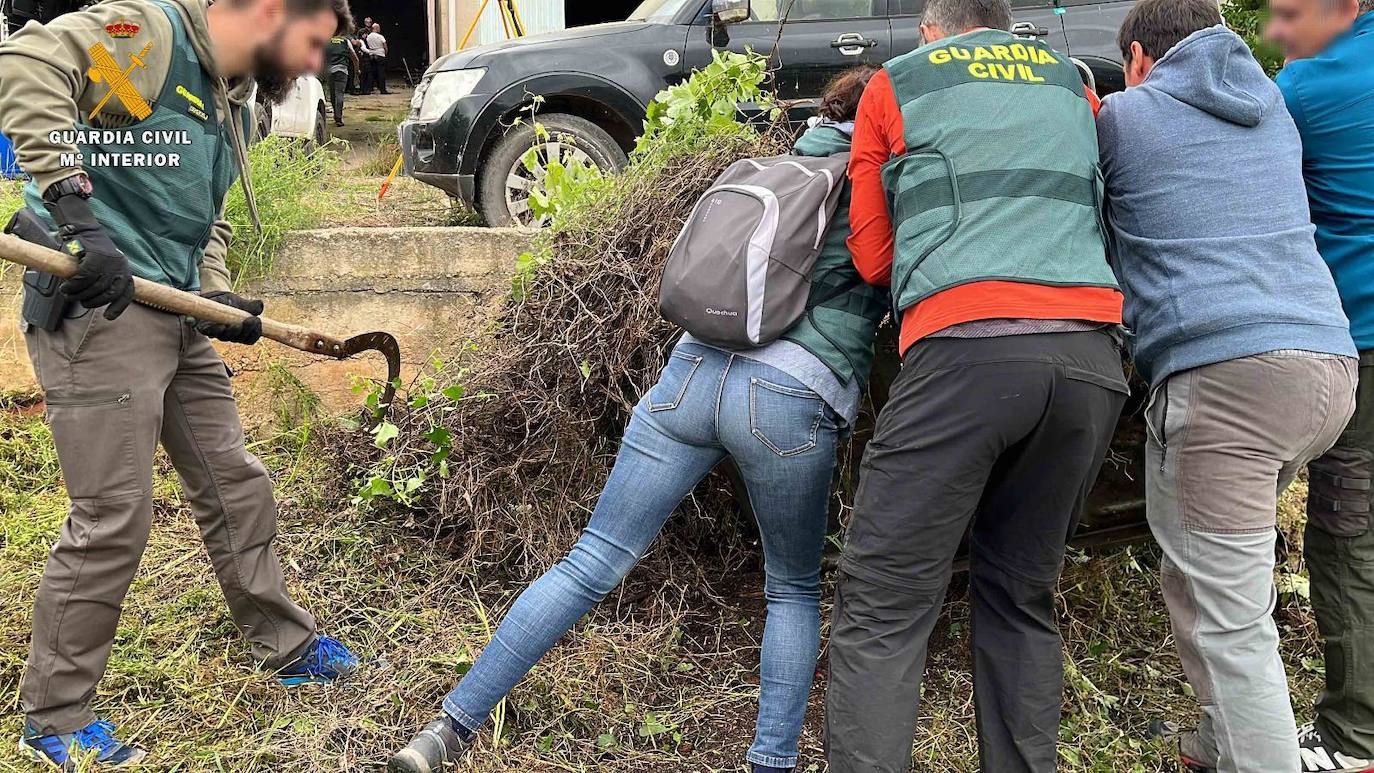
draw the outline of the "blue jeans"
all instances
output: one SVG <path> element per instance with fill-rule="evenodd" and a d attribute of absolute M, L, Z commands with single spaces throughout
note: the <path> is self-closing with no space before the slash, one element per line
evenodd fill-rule
<path fill-rule="evenodd" d="M 772 767 L 794 767 L 820 643 L 820 570 L 839 429 L 836 414 L 816 394 L 784 372 L 758 362 L 691 343 L 676 347 L 656 384 L 635 407 L 612 472 L 589 523 L 571 552 L 521 594 L 475 665 L 443 702 L 447 714 L 475 733 L 501 699 L 569 629 L 619 584 L 650 546 L 670 514 L 712 468 L 730 454 L 742 471 L 759 525 L 765 555 L 767 616 L 762 647 L 759 714 L 754 742 L 746 758 L 751 762 Z"/>

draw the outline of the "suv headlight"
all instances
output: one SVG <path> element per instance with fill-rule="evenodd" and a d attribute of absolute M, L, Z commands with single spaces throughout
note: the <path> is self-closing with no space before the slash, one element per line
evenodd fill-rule
<path fill-rule="evenodd" d="M 485 67 L 458 70 L 444 71 L 425 76 L 412 99 L 412 113 L 418 121 L 431 121 L 442 116 L 455 101 L 470 94 L 475 88 L 485 73 Z"/>

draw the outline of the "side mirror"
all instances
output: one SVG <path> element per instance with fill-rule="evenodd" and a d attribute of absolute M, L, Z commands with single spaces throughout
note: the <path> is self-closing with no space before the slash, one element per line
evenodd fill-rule
<path fill-rule="evenodd" d="M 711 8 L 713 20 L 718 24 L 723 26 L 748 20 L 751 14 L 750 0 L 712 0 Z"/>

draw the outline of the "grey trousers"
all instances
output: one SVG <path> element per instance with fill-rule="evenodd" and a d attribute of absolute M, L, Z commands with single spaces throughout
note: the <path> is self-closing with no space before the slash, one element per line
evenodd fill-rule
<path fill-rule="evenodd" d="M 1163 551 L 1161 581 L 1184 671 L 1202 706 L 1201 754 L 1222 773 L 1292 773 L 1300 769 L 1296 730 L 1273 614 L 1276 601 L 1274 582 L 1277 498 L 1305 465 L 1334 445 L 1355 409 L 1356 361 L 1349 358 L 1321 358 L 1291 353 L 1275 353 L 1227 361 L 1175 374 L 1157 387 L 1147 410 L 1147 507 L 1149 524 Z"/>
<path fill-rule="evenodd" d="M 137 569 L 152 526 L 153 455 L 160 440 L 177 470 L 233 618 L 252 645 L 253 654 L 268 667 L 284 666 L 300 655 L 314 636 L 314 618 L 290 600 L 272 543 L 277 533 L 272 485 L 262 464 L 247 452 L 225 365 L 207 339 L 174 316 L 134 305 L 112 323 L 97 311 L 69 321 L 56 333 L 33 329 L 26 332 L 28 351 L 46 396 L 48 417 L 72 507 L 51 552 L 36 596 L 31 647 L 19 699 L 32 729 L 43 734 L 72 732 L 95 719 L 89 706 L 110 654 L 123 601 Z"/>
<path fill-rule="evenodd" d="M 1053 773 L 1062 699 L 1063 652 L 1053 598 L 1067 545 L 1103 461 L 1127 393 L 1120 352 L 1107 332 L 1094 331 L 975 339 L 935 338 L 910 347 L 866 453 L 838 580 L 830 645 L 826 743 L 830 773 L 906 773 L 910 768 L 929 639 L 944 602 L 957 548 L 970 527 L 970 588 L 975 707 L 982 769 L 999 773 Z"/>

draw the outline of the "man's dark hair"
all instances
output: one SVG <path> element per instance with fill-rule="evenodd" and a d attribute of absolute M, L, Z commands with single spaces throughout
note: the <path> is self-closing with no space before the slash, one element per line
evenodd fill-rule
<path fill-rule="evenodd" d="M 949 35 L 958 35 L 971 28 L 981 27 L 1009 31 L 1012 25 L 1012 15 L 1010 0 L 930 0 L 925 9 L 923 17 L 923 24 L 936 26 Z"/>
<path fill-rule="evenodd" d="M 849 69 L 834 77 L 827 85 L 822 95 L 818 111 L 821 116 L 837 123 L 842 123 L 855 120 L 859 102 L 867 84 L 879 70 L 875 65 L 863 64 Z"/>
<path fill-rule="evenodd" d="M 1124 61 L 1129 62 L 1132 41 L 1140 43 L 1144 54 L 1154 59 L 1160 58 L 1179 42 L 1195 32 L 1224 23 L 1218 0 L 1139 0 L 1126 15 L 1118 34 L 1118 42 Z"/>
<path fill-rule="evenodd" d="M 288 15 L 294 17 L 315 14 L 325 10 L 332 10 L 337 20 L 336 31 L 352 29 L 354 22 L 348 0 L 284 0 L 284 6 Z M 233 5 L 240 6 L 256 1 L 254 0 L 231 0 Z"/>

